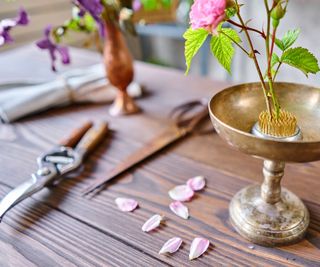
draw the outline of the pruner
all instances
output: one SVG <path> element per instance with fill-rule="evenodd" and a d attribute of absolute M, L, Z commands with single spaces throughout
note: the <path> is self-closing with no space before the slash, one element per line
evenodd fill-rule
<path fill-rule="evenodd" d="M 77 129 L 66 139 L 61 142 L 49 152 L 44 154 L 37 159 L 38 169 L 35 173 L 31 174 L 31 178 L 14 189 L 5 196 L 0 203 L 0 222 L 5 214 L 12 208 L 25 199 L 31 196 L 45 187 L 55 185 L 62 179 L 64 175 L 76 170 L 82 164 L 84 159 L 93 149 L 97 145 L 103 140 L 108 130 L 108 124 L 104 122 L 94 125 L 90 122 L 87 122 L 78 129 Z"/>

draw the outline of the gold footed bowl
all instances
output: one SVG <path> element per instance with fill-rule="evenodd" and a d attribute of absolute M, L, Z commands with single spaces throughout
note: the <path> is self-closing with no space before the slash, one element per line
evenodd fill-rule
<path fill-rule="evenodd" d="M 293 113 L 297 118 L 299 128 L 294 136 L 287 138 L 276 138 L 259 134 L 256 124 L 260 113 L 265 109 L 265 102 L 260 83 L 249 83 L 235 86 L 225 89 L 214 96 L 209 103 L 209 111 L 212 122 L 218 134 L 233 147 L 245 153 L 264 160 L 263 169 L 264 180 L 262 185 L 254 185 L 243 189 L 233 197 L 229 209 L 231 222 L 235 228 L 242 236 L 255 243 L 266 246 L 274 246 L 295 243 L 303 238 L 309 224 L 309 213 L 302 201 L 294 194 L 280 185 L 284 172 L 285 162 L 293 162 L 300 163 L 320 160 L 320 89 L 304 85 L 289 83 L 275 83 L 275 90 L 283 109 Z"/>

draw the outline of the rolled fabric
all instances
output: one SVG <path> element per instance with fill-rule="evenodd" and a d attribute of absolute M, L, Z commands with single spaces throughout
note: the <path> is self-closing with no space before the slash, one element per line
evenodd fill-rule
<path fill-rule="evenodd" d="M 86 68 L 69 71 L 56 78 L 55 80 L 42 83 L 37 82 L 33 83 L 32 80 L 7 82 L 6 84 L 0 84 L 0 118 L 2 122 L 9 123 L 31 114 L 35 114 L 54 107 L 69 105 L 73 103 L 111 103 L 116 97 L 117 89 L 109 83 L 105 76 L 104 68 L 100 63 Z M 135 81 L 127 87 L 129 95 L 133 97 L 138 97 L 142 95 L 142 89 Z"/>

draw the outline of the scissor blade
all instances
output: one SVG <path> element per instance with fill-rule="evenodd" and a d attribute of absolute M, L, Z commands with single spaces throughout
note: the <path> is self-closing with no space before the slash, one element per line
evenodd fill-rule
<path fill-rule="evenodd" d="M 164 148 L 185 136 L 187 133 L 176 127 L 173 127 L 154 139 L 135 152 L 123 161 L 112 170 L 107 176 L 97 180 L 90 185 L 84 190 L 83 195 L 87 195 L 103 185 L 109 181 L 140 163 Z"/>
<path fill-rule="evenodd" d="M 29 196 L 43 188 L 43 185 L 41 184 L 37 181 L 37 177 L 35 175 L 31 175 L 31 178 L 30 178 L 26 181 L 11 191 L 1 200 L 0 205 L 0 222 L 5 214 L 12 208 L 19 203 Z"/>

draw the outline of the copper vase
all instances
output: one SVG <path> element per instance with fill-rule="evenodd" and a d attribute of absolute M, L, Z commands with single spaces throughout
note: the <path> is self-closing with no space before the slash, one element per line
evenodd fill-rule
<path fill-rule="evenodd" d="M 139 111 L 139 109 L 132 98 L 128 95 L 127 90 L 128 85 L 133 81 L 134 74 L 133 65 L 133 60 L 129 50 L 126 44 L 123 36 L 118 26 L 111 22 L 107 22 L 105 26 L 105 32 L 106 40 L 104 48 L 104 62 L 105 64 L 107 77 L 111 84 L 117 88 L 118 92 L 116 98 L 109 111 L 112 116 L 116 116 L 130 114 L 135 113 Z"/>

